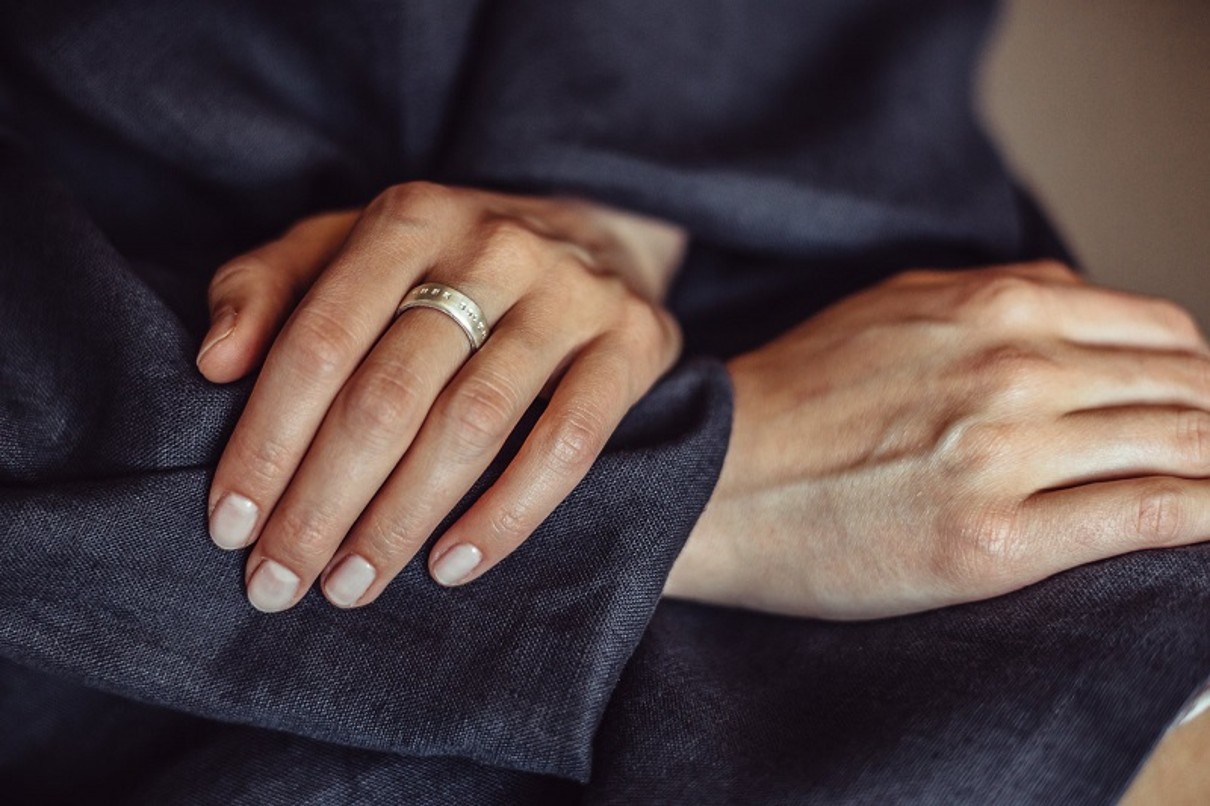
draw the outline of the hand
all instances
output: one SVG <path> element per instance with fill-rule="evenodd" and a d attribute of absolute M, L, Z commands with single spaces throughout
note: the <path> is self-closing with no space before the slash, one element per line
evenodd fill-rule
<path fill-rule="evenodd" d="M 996 596 L 1081 564 L 1139 549 L 1192 543 L 1210 536 L 1210 353 L 1191 317 L 1173 303 L 1092 287 L 1062 266 L 1044 263 L 974 271 L 907 273 L 847 299 L 772 343 L 729 363 L 737 400 L 732 442 L 717 489 L 667 581 L 667 595 L 792 615 L 842 619 L 889 616 Z"/>
<path fill-rule="evenodd" d="M 580 201 L 521 197 L 411 182 L 389 189 L 363 210 L 306 219 L 278 240 L 220 267 L 209 290 L 213 324 L 197 360 L 202 373 L 217 383 L 243 377 L 264 357 L 264 367 L 217 467 L 209 496 L 211 536 L 220 547 L 234 549 L 254 544 L 244 572 L 251 604 L 267 613 L 292 607 L 321 572 L 323 592 L 335 606 L 359 606 L 373 601 L 480 476 L 533 400 L 553 388 L 550 403 L 507 470 L 437 542 L 429 556 L 430 573 L 443 585 L 463 584 L 484 573 L 522 543 L 583 477 L 623 415 L 672 363 L 680 349 L 679 329 L 659 303 L 684 248 L 684 234 L 672 226 Z M 406 291 L 427 280 L 453 285 L 480 305 L 493 332 L 476 353 L 455 321 L 437 310 L 412 308 L 392 319 Z"/>

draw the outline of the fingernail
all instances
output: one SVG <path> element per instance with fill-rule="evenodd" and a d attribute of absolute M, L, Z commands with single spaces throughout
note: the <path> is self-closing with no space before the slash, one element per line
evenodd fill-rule
<path fill-rule="evenodd" d="M 324 593 L 333 604 L 342 607 L 349 607 L 356 603 L 366 592 L 376 577 L 376 569 L 361 556 L 353 554 L 346 557 L 328 574 L 323 584 Z"/>
<path fill-rule="evenodd" d="M 258 511 L 256 504 L 246 497 L 233 493 L 227 493 L 220 501 L 211 515 L 209 523 L 209 533 L 214 543 L 221 548 L 230 550 L 245 547 L 250 538 L 257 519 Z"/>
<path fill-rule="evenodd" d="M 458 544 L 453 547 L 443 554 L 433 567 L 432 573 L 437 582 L 446 586 L 456 585 L 463 581 L 479 564 L 482 559 L 481 551 L 472 544 Z"/>
<path fill-rule="evenodd" d="M 294 599 L 300 580 L 296 574 L 273 560 L 266 559 L 259 566 L 249 582 L 247 596 L 253 607 L 262 612 L 278 612 L 287 608 Z"/>
<path fill-rule="evenodd" d="M 199 351 L 196 361 L 199 365 L 206 353 L 218 343 L 231 334 L 234 330 L 236 315 L 234 310 L 225 309 L 214 321 Z"/>

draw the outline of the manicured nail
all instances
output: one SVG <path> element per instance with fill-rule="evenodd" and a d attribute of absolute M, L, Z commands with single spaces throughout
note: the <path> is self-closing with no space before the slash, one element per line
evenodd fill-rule
<path fill-rule="evenodd" d="M 258 509 L 255 503 L 243 496 L 233 493 L 226 493 L 210 516 L 209 527 L 210 536 L 215 544 L 224 549 L 237 549 L 247 546 L 257 519 Z"/>
<path fill-rule="evenodd" d="M 323 584 L 323 590 L 328 599 L 334 604 L 340 607 L 349 607 L 355 604 L 366 592 L 376 577 L 376 569 L 367 561 L 358 555 L 353 554 L 346 557 L 328 574 Z"/>
<path fill-rule="evenodd" d="M 199 351 L 196 361 L 199 365 L 207 352 L 232 333 L 235 327 L 236 313 L 231 309 L 226 309 L 217 316 L 208 333 Z"/>
<path fill-rule="evenodd" d="M 482 559 L 481 551 L 472 544 L 458 544 L 445 552 L 435 564 L 432 570 L 433 575 L 437 582 L 446 586 L 456 585 L 463 581 L 479 564 Z"/>
<path fill-rule="evenodd" d="M 249 582 L 247 594 L 250 604 L 259 611 L 268 613 L 281 611 L 289 607 L 297 591 L 300 580 L 296 574 L 273 560 L 266 559 L 259 566 Z"/>

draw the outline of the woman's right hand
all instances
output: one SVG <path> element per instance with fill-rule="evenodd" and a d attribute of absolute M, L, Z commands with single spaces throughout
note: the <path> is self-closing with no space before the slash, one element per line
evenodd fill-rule
<path fill-rule="evenodd" d="M 1130 551 L 1199 542 L 1210 535 L 1210 351 L 1190 315 L 1171 302 L 1093 287 L 1059 264 L 1040 263 L 960 272 L 909 272 L 842 301 L 772 343 L 729 363 L 737 399 L 732 443 L 715 493 L 672 571 L 664 593 L 671 596 L 791 615 L 844 619 L 890 616 L 991 597 L 1028 585 L 1067 568 Z"/>

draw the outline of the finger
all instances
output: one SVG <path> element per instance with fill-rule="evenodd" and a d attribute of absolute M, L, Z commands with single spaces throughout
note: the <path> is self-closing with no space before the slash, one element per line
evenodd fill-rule
<path fill-rule="evenodd" d="M 1012 276 L 1047 283 L 1082 286 L 1086 284 L 1084 278 L 1064 263 L 1053 260 L 1040 260 L 1024 263 L 993 266 L 974 269 L 946 270 L 919 269 L 906 271 L 892 277 L 890 281 L 898 285 L 924 286 L 951 285 L 969 279 L 983 279 Z"/>
<path fill-rule="evenodd" d="M 1185 352 L 1159 351 L 1090 346 L 1069 345 L 1057 351 L 1058 361 L 1050 367 L 1054 374 L 1041 385 L 1050 406 L 1063 413 L 1089 409 L 1146 405 L 1163 405 L 1210 410 L 1210 356 Z"/>
<path fill-rule="evenodd" d="M 1096 483 L 1039 494 L 1026 501 L 1020 516 L 1020 561 L 1024 564 L 1025 584 L 1075 566 L 1137 550 L 1190 544 L 1210 538 L 1210 482 L 1161 476 L 1151 476 Z"/>
<path fill-rule="evenodd" d="M 442 224 L 424 228 L 405 218 L 401 201 L 394 207 L 372 206 L 358 221 L 337 256 L 316 281 L 286 323 L 269 352 L 254 389 L 217 465 L 209 496 L 211 538 L 220 548 L 239 549 L 256 540 L 261 527 L 295 472 L 334 398 L 390 321 L 399 300 L 428 267 L 450 234 L 440 226 L 453 226 L 452 217 L 436 217 Z"/>
<path fill-rule="evenodd" d="M 324 573 L 322 587 L 327 599 L 337 606 L 346 607 L 371 603 L 416 553 L 437 526 L 480 477 L 550 377 L 556 373 L 567 355 L 579 349 L 601 326 L 599 316 L 572 314 L 572 309 L 531 298 L 518 303 L 496 327 L 484 347 L 471 358 L 438 398 L 411 448 L 332 559 Z"/>
<path fill-rule="evenodd" d="M 410 308 L 399 319 L 336 398 L 327 417 L 247 561 L 248 596 L 252 604 L 265 612 L 291 607 L 327 563 L 359 515 L 408 448 L 435 397 L 467 357 L 467 344 L 458 323 L 440 311 Z M 478 302 L 489 322 L 498 319 L 520 298 L 526 296 L 538 276 L 550 276 L 552 267 L 566 258 L 567 254 L 511 221 L 497 220 L 482 225 L 466 254 L 455 258 L 466 263 L 458 269 L 435 268 L 426 279 L 451 284 Z M 408 335 L 421 330 L 429 335 Z"/>
<path fill-rule="evenodd" d="M 1074 342 L 1093 345 L 1115 345 L 1149 349 L 1184 350 L 1206 354 L 1210 351 L 1193 317 L 1181 307 L 1165 299 L 1092 286 L 1056 286 L 1048 290 L 1049 298 L 1038 314 L 1051 318 L 1059 335 Z"/>
<path fill-rule="evenodd" d="M 575 360 L 516 457 L 495 484 L 435 543 L 429 557 L 429 572 L 440 585 L 462 585 L 482 575 L 522 544 L 583 479 L 626 412 L 672 362 L 679 347 L 674 335 L 657 342 L 639 340 L 637 349 L 628 339 L 603 337 Z M 661 345 L 654 350 L 647 348 L 652 343 Z"/>
<path fill-rule="evenodd" d="M 272 340 L 303 294 L 339 248 L 356 218 L 356 212 L 342 212 L 313 217 L 292 228 L 280 238 L 228 262 L 217 270 L 209 286 L 208 298 L 211 315 L 211 326 L 200 347 L 196 362 L 203 375 L 212 382 L 226 383 L 243 377 L 262 361 Z"/>
<path fill-rule="evenodd" d="M 344 538 L 356 518 L 388 476 L 413 437 L 428 407 L 470 349 L 464 335 L 449 332 L 458 326 L 433 320 L 443 314 L 433 311 L 409 311 L 399 318 L 409 320 L 410 327 L 392 328 L 338 396 L 306 454 L 263 527 L 246 562 L 245 580 L 251 604 L 267 613 L 290 608 L 302 596 Z"/>
<path fill-rule="evenodd" d="M 470 356 L 471 346 L 457 322 L 438 310 L 412 308 L 402 313 L 336 397 L 305 457 L 266 524 L 247 561 L 248 597 L 255 607 L 270 612 L 291 607 L 325 567 L 357 519 L 410 448 L 436 397 Z M 489 323 L 498 320 L 526 290 L 524 273 L 513 284 L 494 280 L 459 279 L 456 287 L 478 302 Z M 283 577 L 283 568 L 299 580 L 294 596 L 287 600 L 256 581 L 259 567 L 269 559 L 277 577 Z"/>
<path fill-rule="evenodd" d="M 992 273 L 1010 273 L 1033 278 L 1043 282 L 1074 286 L 1087 286 L 1086 280 L 1077 271 L 1067 264 L 1053 259 L 1041 259 L 1028 262 L 997 267 L 989 267 L 983 270 Z"/>
<path fill-rule="evenodd" d="M 964 312 L 984 326 L 1024 330 L 1031 333 L 1048 332 L 1080 344 L 1113 345 L 1210 353 L 1210 349 L 1194 318 L 1187 311 L 1169 300 L 1090 285 L 1066 266 L 1053 260 L 956 272 L 934 271 L 911 271 L 895 276 L 890 282 L 907 293 L 922 293 L 945 313 L 952 311 Z M 948 288 L 949 293 L 936 295 L 937 287 Z"/>
<path fill-rule="evenodd" d="M 1022 471 L 1043 487 L 1058 488 L 1128 477 L 1167 475 L 1193 478 L 1210 476 L 1210 411 L 1169 407 L 1124 407 L 1076 412 L 1065 416 L 1038 432 L 1038 446 L 1032 459 L 1022 464 Z"/>

